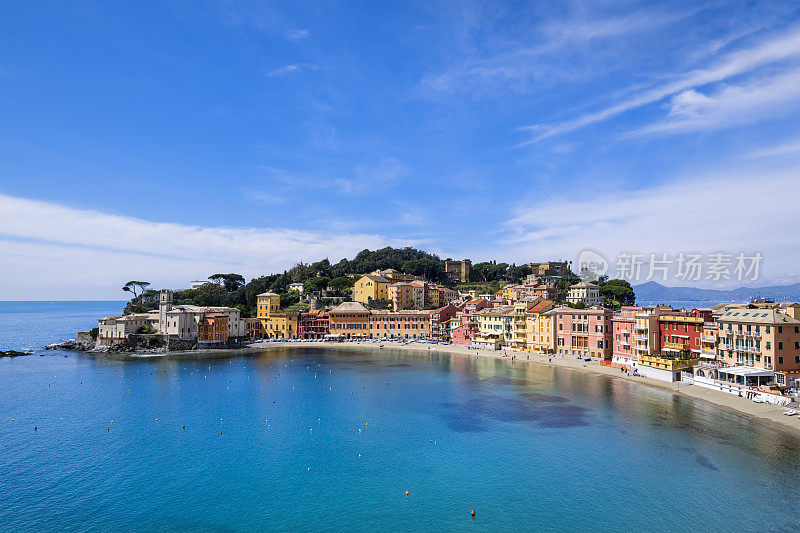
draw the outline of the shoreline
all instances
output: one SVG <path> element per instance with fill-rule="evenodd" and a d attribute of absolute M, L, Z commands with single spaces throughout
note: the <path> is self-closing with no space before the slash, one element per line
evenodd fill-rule
<path fill-rule="evenodd" d="M 680 382 L 672 383 L 661 382 L 641 376 L 628 375 L 613 367 L 600 365 L 599 361 L 595 360 L 588 362 L 566 356 L 537 354 L 533 353 L 509 351 L 506 357 L 502 350 L 495 352 L 479 350 L 453 345 L 422 344 L 414 342 L 407 344 L 393 341 L 353 343 L 327 342 L 323 341 L 295 343 L 291 342 L 262 342 L 250 344 L 244 352 L 249 352 L 251 348 L 259 351 L 274 348 L 288 348 L 319 347 L 368 352 L 387 349 L 423 352 L 434 352 L 442 354 L 476 356 L 505 360 L 512 364 L 511 355 L 517 356 L 513 363 L 544 365 L 581 371 L 637 383 L 649 387 L 662 390 L 739 415 L 796 439 L 800 439 L 800 415 L 787 416 L 782 413 L 786 408 L 771 404 L 758 404 L 744 398 L 725 392 L 715 390 L 696 385 L 679 385 Z M 531 359 L 525 359 L 529 354 Z"/>

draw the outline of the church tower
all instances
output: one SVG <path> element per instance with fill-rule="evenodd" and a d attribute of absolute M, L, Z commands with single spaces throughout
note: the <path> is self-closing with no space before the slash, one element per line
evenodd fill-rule
<path fill-rule="evenodd" d="M 170 290 L 161 290 L 159 294 L 159 331 L 162 333 L 166 333 L 167 329 L 167 312 L 171 311 L 173 307 L 173 292 Z"/>

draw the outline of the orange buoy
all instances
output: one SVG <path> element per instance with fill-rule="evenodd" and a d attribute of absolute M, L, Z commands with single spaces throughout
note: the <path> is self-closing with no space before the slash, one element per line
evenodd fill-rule
<path fill-rule="evenodd" d="M 405 492 L 406 497 L 407 496 L 409 496 L 409 492 L 407 489 Z"/>
<path fill-rule="evenodd" d="M 476 512 L 474 508 L 473 507 L 470 514 L 474 517 L 476 514 Z"/>
<path fill-rule="evenodd" d="M 36 425 L 34 428 L 35 431 L 39 429 L 38 428 Z"/>

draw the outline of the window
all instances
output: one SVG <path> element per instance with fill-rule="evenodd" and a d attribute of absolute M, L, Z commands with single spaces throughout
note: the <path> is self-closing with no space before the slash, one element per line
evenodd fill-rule
<path fill-rule="evenodd" d="M 771 349 L 771 343 L 770 341 L 766 341 L 766 349 L 769 350 Z"/>
<path fill-rule="evenodd" d="M 782 326 L 778 326 L 778 333 L 782 333 Z"/>
<path fill-rule="evenodd" d="M 783 357 L 781 356 L 778 357 L 778 362 L 779 364 L 783 364 Z"/>
<path fill-rule="evenodd" d="M 784 342 L 780 341 L 778 343 L 778 350 L 783 350 L 783 343 Z"/>

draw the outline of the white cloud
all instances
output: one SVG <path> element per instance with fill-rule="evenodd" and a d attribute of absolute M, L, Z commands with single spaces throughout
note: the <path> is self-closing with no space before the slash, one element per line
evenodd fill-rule
<path fill-rule="evenodd" d="M 422 81 L 422 86 L 437 92 L 444 92 L 467 89 L 474 90 L 486 89 L 493 91 L 500 87 L 522 90 L 528 88 L 531 82 L 539 83 L 557 78 L 585 77 L 590 65 L 575 66 L 572 60 L 563 61 L 567 54 L 573 50 L 597 46 L 598 42 L 652 31 L 694 15 L 698 10 L 663 12 L 652 10 L 641 10 L 620 16 L 603 16 L 599 14 L 584 12 L 564 20 L 537 20 L 524 33 L 528 37 L 524 46 L 516 46 L 518 39 L 493 38 L 485 31 L 490 22 L 482 19 L 482 23 L 471 28 L 477 50 L 486 49 L 491 52 L 481 54 L 470 48 L 468 57 L 440 73 L 425 77 Z M 592 56 L 595 62 L 598 49 L 594 48 Z"/>
<path fill-rule="evenodd" d="M 747 155 L 748 158 L 761 158 L 785 156 L 800 155 L 800 138 L 796 138 L 782 144 L 764 148 L 754 151 Z"/>
<path fill-rule="evenodd" d="M 208 227 L 150 221 L 0 194 L 0 256 L 0 293 L 6 299 L 43 299 L 100 297 L 100 292 L 109 298 L 119 297 L 118 292 L 105 293 L 99 288 L 116 287 L 121 280 L 146 278 L 165 286 L 181 286 L 197 276 L 205 277 L 216 271 L 233 271 L 251 277 L 285 269 L 298 261 L 329 257 L 334 260 L 352 256 L 362 249 L 382 247 L 392 243 L 380 235 L 357 233 L 333 233 L 278 229 Z"/>
<path fill-rule="evenodd" d="M 526 128 L 535 133 L 534 137 L 520 145 L 532 144 L 551 137 L 569 132 L 610 119 L 628 111 L 656 102 L 673 95 L 729 79 L 768 65 L 800 57 L 800 29 L 795 29 L 753 47 L 732 52 L 706 68 L 696 69 L 679 75 L 672 81 L 644 91 L 628 99 L 595 112 L 589 113 L 574 119 L 551 125 L 534 125 Z"/>
<path fill-rule="evenodd" d="M 788 167 L 780 171 L 768 172 L 744 168 L 708 175 L 696 175 L 661 186 L 637 191 L 613 190 L 602 194 L 563 198 L 531 198 L 517 205 L 506 225 L 508 237 L 497 242 L 497 251 L 482 254 L 486 256 L 496 255 L 522 262 L 537 258 L 560 257 L 574 258 L 583 248 L 597 249 L 612 261 L 620 251 L 634 251 L 643 253 L 716 252 L 745 253 L 760 252 L 764 255 L 762 285 L 772 282 L 797 282 L 800 271 L 800 236 L 794 229 L 791 220 L 800 186 L 797 180 L 799 167 Z M 742 285 L 733 281 L 729 285 Z"/>
<path fill-rule="evenodd" d="M 740 85 L 727 85 L 707 94 L 691 89 L 673 96 L 670 102 L 669 116 L 662 120 L 631 132 L 628 136 L 637 136 L 662 133 L 663 134 L 713 130 L 752 122 L 784 113 L 800 98 L 800 69 L 796 69 L 765 79 L 756 79 Z"/>
<path fill-rule="evenodd" d="M 271 77 L 275 77 L 288 75 L 294 73 L 299 73 L 305 71 L 312 71 L 317 69 L 317 66 L 301 63 L 295 63 L 276 68 L 268 72 L 267 76 Z"/>
<path fill-rule="evenodd" d="M 286 32 L 286 38 L 291 41 L 295 41 L 302 40 L 306 38 L 310 35 L 309 31 L 305 29 L 294 29 Z"/>

